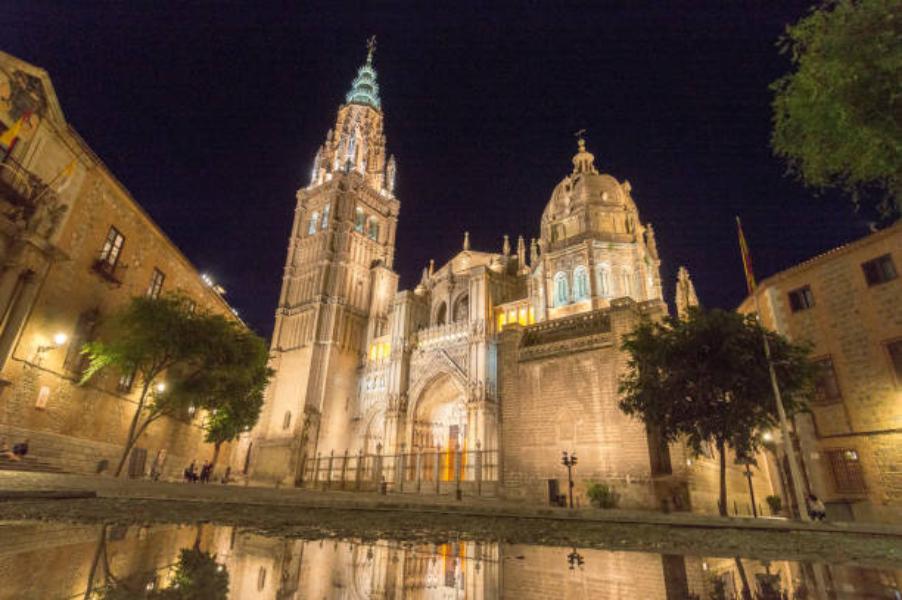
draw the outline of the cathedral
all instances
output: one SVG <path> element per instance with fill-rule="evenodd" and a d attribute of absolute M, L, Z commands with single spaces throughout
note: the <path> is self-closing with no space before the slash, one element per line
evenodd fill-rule
<path fill-rule="evenodd" d="M 579 458 L 573 469 L 577 502 L 587 503 L 586 487 L 600 482 L 615 490 L 626 507 L 716 510 L 716 460 L 703 469 L 682 445 L 668 445 L 618 408 L 618 378 L 626 362 L 619 341 L 642 319 L 659 319 L 666 315 L 654 229 L 642 221 L 629 182 L 599 171 L 583 137 L 540 217 L 538 239 L 504 239 L 499 253 L 473 249 L 465 233 L 460 251 L 442 266 L 430 261 L 414 289 L 400 290 L 394 266 L 396 233 L 402 201 L 395 195 L 396 161 L 387 149 L 373 44 L 315 158 L 309 184 L 298 192 L 272 340 L 273 377 L 259 424 L 250 437 L 246 466 L 252 481 L 262 484 L 369 488 L 374 482 L 399 491 L 479 494 L 541 502 L 560 502 L 567 491 L 567 471 L 560 462 L 564 451 Z M 688 273 L 680 269 L 676 302 L 679 312 L 697 302 Z M 730 491 L 747 489 L 739 473 L 731 474 Z"/>

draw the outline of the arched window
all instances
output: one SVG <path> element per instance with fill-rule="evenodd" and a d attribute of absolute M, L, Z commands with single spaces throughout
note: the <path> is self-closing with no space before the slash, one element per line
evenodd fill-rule
<path fill-rule="evenodd" d="M 467 294 L 462 294 L 456 301 L 454 305 L 453 316 L 455 322 L 465 321 L 469 321 L 469 299 Z"/>
<path fill-rule="evenodd" d="M 604 298 L 610 298 L 612 294 L 611 293 L 610 268 L 605 264 L 597 266 L 597 280 L 598 294 Z"/>
<path fill-rule="evenodd" d="M 574 300 L 583 300 L 589 298 L 590 294 L 589 283 L 587 271 L 584 266 L 578 266 L 574 271 Z"/>
<path fill-rule="evenodd" d="M 435 325 L 444 325 L 446 321 L 447 311 L 447 306 L 443 301 L 436 312 Z"/>
<path fill-rule="evenodd" d="M 631 286 L 632 278 L 631 273 L 629 269 L 623 266 L 620 273 L 620 291 L 621 297 L 625 297 L 632 296 L 632 284 Z"/>
<path fill-rule="evenodd" d="M 328 202 L 324 207 L 322 216 L 321 229 L 327 229 L 329 222 L 330 210 L 331 206 Z"/>
<path fill-rule="evenodd" d="M 560 306 L 569 303 L 569 288 L 567 274 L 564 272 L 558 272 L 554 277 L 554 306 Z"/>
<path fill-rule="evenodd" d="M 356 207 L 355 214 L 355 230 L 358 232 L 363 233 L 366 219 L 363 209 L 360 207 Z"/>
<path fill-rule="evenodd" d="M 319 222 L 320 217 L 318 212 L 314 211 L 311 216 L 309 225 L 308 230 L 308 234 L 312 235 L 316 232 Z"/>
<path fill-rule="evenodd" d="M 311 178 L 310 185 L 314 185 L 317 181 L 318 176 L 322 157 L 322 147 L 317 152 L 315 158 L 311 174 Z"/>

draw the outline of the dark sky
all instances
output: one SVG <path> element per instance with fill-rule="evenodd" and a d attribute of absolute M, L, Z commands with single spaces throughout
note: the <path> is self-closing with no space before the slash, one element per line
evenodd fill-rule
<path fill-rule="evenodd" d="M 67 118 L 197 267 L 210 273 L 228 289 L 228 299 L 260 334 L 270 334 L 297 188 L 306 184 L 314 154 L 365 55 L 364 39 L 374 32 L 380 41 L 376 56 L 389 148 L 397 157 L 401 210 L 396 267 L 403 287 L 412 287 L 429 258 L 444 263 L 459 247 L 464 229 L 470 230 L 474 249 L 500 251 L 502 234 L 537 236 L 540 216 L 554 186 L 571 168 L 575 129 L 588 128 L 588 146 L 600 171 L 631 181 L 641 217 L 656 226 L 667 299 L 671 300 L 676 269 L 681 263 L 690 269 L 704 305 L 734 308 L 745 293 L 732 216 L 742 215 L 759 278 L 868 232 L 864 219 L 839 197 L 818 198 L 788 177 L 769 150 L 770 113 L 768 84 L 790 68 L 774 45 L 784 26 L 806 14 L 808 2 L 627 2 L 622 4 L 527 2 L 485 9 L 462 2 L 326 4 L 319 6 L 298 2 L 55 2 L 7 0 L 0 17 L 0 48 L 48 70 Z"/>

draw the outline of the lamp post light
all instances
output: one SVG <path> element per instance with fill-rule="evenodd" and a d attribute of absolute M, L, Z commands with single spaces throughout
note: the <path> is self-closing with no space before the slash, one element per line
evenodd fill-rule
<path fill-rule="evenodd" d="M 574 484 L 572 474 L 572 468 L 577 464 L 578 460 L 576 455 L 574 452 L 568 453 L 567 451 L 563 451 L 562 460 L 562 464 L 567 468 L 568 476 L 569 504 L 569 508 L 573 510 L 573 492 Z"/>
<path fill-rule="evenodd" d="M 39 356 L 48 351 L 56 349 L 66 344 L 68 340 L 68 335 L 62 332 L 57 332 L 52 339 L 52 344 L 44 345 L 39 345 L 36 351 L 37 355 Z"/>

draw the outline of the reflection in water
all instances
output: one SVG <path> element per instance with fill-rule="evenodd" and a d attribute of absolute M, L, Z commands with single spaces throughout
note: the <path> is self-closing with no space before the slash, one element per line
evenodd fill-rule
<path fill-rule="evenodd" d="M 845 566 L 674 555 L 464 541 L 437 545 L 378 540 L 306 540 L 269 537 L 215 525 L 132 527 L 55 525 L 18 523 L 0 525 L 0 599 L 93 599 L 97 600 L 254 599 L 291 600 L 372 599 L 450 600 L 533 599 L 688 599 L 711 600 L 741 598 L 744 581 L 756 600 L 808 599 L 901 598 L 899 588 L 902 572 Z"/>

